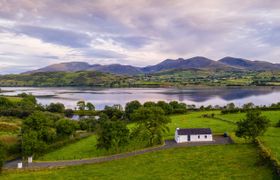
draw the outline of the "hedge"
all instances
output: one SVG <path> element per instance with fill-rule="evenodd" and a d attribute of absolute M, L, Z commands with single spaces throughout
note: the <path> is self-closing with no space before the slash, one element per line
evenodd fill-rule
<path fill-rule="evenodd" d="M 271 153 L 270 148 L 269 150 L 266 146 L 265 148 L 264 144 L 258 139 L 257 138 L 255 142 L 258 148 L 259 148 L 261 157 L 266 161 L 269 162 L 269 163 L 273 168 L 278 176 L 280 176 L 280 161 Z"/>

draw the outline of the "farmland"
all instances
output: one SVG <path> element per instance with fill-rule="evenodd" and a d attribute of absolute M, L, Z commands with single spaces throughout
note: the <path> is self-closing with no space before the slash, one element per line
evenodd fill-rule
<path fill-rule="evenodd" d="M 261 137 L 261 141 L 264 142 L 264 143 L 279 160 L 280 158 L 280 129 L 279 127 L 275 127 L 276 123 L 280 120 L 280 111 L 263 111 L 262 114 L 263 115 L 267 117 L 271 122 L 271 127 L 269 127 L 266 133 Z M 234 113 L 236 114 L 217 115 L 219 118 L 234 122 L 236 122 L 241 119 L 245 117 L 245 113 Z"/>
<path fill-rule="evenodd" d="M 218 117 L 230 121 L 235 122 L 246 116 L 244 113 L 233 114 L 221 115 L 219 111 L 204 111 L 200 112 L 195 112 L 189 113 L 185 115 L 175 115 L 171 116 L 172 122 L 168 125 L 170 130 L 165 136 L 165 139 L 172 139 L 174 136 L 174 131 L 177 127 L 186 128 L 197 128 L 210 127 L 214 134 L 221 134 L 225 132 L 232 134 L 234 134 L 235 126 L 234 124 L 223 121 L 217 119 L 209 118 L 202 117 L 203 114 L 209 114 L 214 113 Z M 45 161 L 73 159 L 77 159 L 95 157 L 107 155 L 114 152 L 110 152 L 96 149 L 96 135 L 91 136 L 73 144 L 68 145 L 62 148 L 55 151 L 49 153 L 39 158 L 40 161 Z M 280 153 L 279 129 L 271 127 L 262 139 L 270 149 L 279 155 Z M 271 121 L 276 123 L 277 117 L 280 112 L 278 111 L 269 111 L 262 113 L 267 116 Z M 121 151 L 129 151 L 134 150 L 142 146 L 135 144 Z M 132 123 L 129 127 L 133 127 Z"/>
<path fill-rule="evenodd" d="M 174 131 L 177 127 L 186 128 L 199 128 L 210 127 L 213 131 L 214 134 L 220 134 L 226 132 L 233 132 L 234 128 L 234 125 L 226 122 L 220 121 L 215 119 L 203 118 L 202 115 L 212 113 L 218 113 L 218 111 L 206 111 L 202 112 L 197 112 L 189 113 L 185 115 L 177 115 L 171 116 L 172 122 L 168 125 L 170 130 L 165 136 L 165 139 L 174 139 Z M 107 155 L 114 153 L 107 151 L 96 149 L 96 144 L 97 142 L 95 134 L 90 137 L 64 147 L 55 151 L 49 153 L 39 158 L 39 160 L 47 161 L 56 160 L 77 159 L 95 157 Z M 141 148 L 143 148 L 140 143 L 135 142 L 121 151 L 129 151 Z M 130 127 L 132 128 L 135 124 L 131 124 Z"/>
<path fill-rule="evenodd" d="M 176 148 L 154 152 L 127 158 L 104 163 L 69 167 L 60 169 L 50 169 L 32 172 L 33 171 L 20 171 L 12 173 L 4 173 L 1 178 L 2 179 L 56 179 L 112 179 L 173 179 L 177 177 L 184 177 L 187 179 L 203 179 L 207 176 L 207 179 L 261 179 L 273 179 L 272 171 L 267 167 L 259 162 L 260 160 L 256 149 L 251 145 L 234 144 L 233 145 L 208 146 L 184 148 Z"/>
<path fill-rule="evenodd" d="M 258 177 L 253 179 L 272 179 L 274 174 L 271 167 L 261 161 L 258 150 L 254 145 L 234 136 L 236 128 L 236 122 L 245 117 L 245 113 L 226 114 L 222 114 L 220 110 L 198 110 L 188 111 L 185 113 L 169 115 L 171 120 L 167 125 L 170 131 L 164 133 L 163 139 L 174 139 L 174 131 L 177 127 L 182 128 L 211 128 L 213 134 L 222 134 L 227 131 L 236 143 L 229 145 L 223 145 L 177 148 L 157 151 L 113 161 L 88 165 L 79 165 L 79 166 L 39 170 L 34 172 L 26 171 L 5 171 L 1 178 L 6 179 L 28 179 L 32 178 L 45 179 L 77 178 L 78 176 L 91 177 L 94 179 L 111 179 L 115 177 L 126 177 L 130 179 L 134 177 L 141 179 L 145 178 L 149 179 L 152 174 L 160 179 L 165 178 L 172 179 L 172 177 L 188 177 L 191 179 L 202 179 L 207 174 L 210 179 L 233 179 L 240 178 L 249 179 Z M 68 143 L 55 149 L 47 151 L 42 155 L 36 157 L 35 161 L 46 161 L 69 160 L 90 158 L 97 157 L 143 149 L 148 146 L 144 142 L 131 139 L 127 145 L 115 150 L 97 149 L 97 136 L 96 132 L 91 132 L 89 137 L 83 138 L 72 143 Z M 271 120 L 271 124 L 268 130 L 261 139 L 264 143 L 278 159 L 280 151 L 279 129 L 275 127 L 279 119 L 280 111 L 263 111 L 263 115 L 267 116 Z M 0 119 L 1 126 L 0 140 L 9 146 L 15 145 L 19 139 L 19 130 L 23 120 L 15 117 L 3 116 Z M 138 124 L 132 121 L 126 125 L 131 132 Z M 44 115 L 54 118 L 61 115 L 46 113 Z M 8 160 L 16 156 L 9 155 Z"/>

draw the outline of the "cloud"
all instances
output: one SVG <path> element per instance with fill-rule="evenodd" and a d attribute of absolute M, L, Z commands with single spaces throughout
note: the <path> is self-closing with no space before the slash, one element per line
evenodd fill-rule
<path fill-rule="evenodd" d="M 45 42 L 50 43 L 52 43 L 60 45 L 67 46 L 75 48 L 80 48 L 89 47 L 91 40 L 89 36 L 85 34 L 71 31 L 67 30 L 58 29 L 42 27 L 19 25 L 21 26 L 16 26 L 16 32 L 22 34 L 26 35 L 40 39 Z"/>
<path fill-rule="evenodd" d="M 12 61 L 21 66 L 26 63 L 33 67 L 37 67 L 65 61 L 87 61 L 91 63 L 123 63 L 141 66 L 155 64 L 165 59 L 182 57 L 186 58 L 199 55 L 208 57 L 216 60 L 226 56 L 234 56 L 252 59 L 256 59 L 280 63 L 280 33 L 280 18 L 279 14 L 280 2 L 273 0 L 262 1 L 258 0 L 245 1 L 241 0 L 203 0 L 199 1 L 187 0 L 153 0 L 149 1 L 137 0 L 133 1 L 125 0 L 120 1 L 102 0 L 93 1 L 89 0 L 80 1 L 76 0 L 63 1 L 49 0 L 36 1 L 30 0 L 0 0 L 0 48 L 5 57 L 0 55 L 0 63 L 6 61 Z"/>

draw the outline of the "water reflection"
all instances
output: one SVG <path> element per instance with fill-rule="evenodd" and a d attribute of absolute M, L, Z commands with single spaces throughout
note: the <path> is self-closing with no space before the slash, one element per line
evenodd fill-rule
<path fill-rule="evenodd" d="M 67 107 L 74 108 L 77 101 L 82 100 L 88 101 L 94 103 L 97 109 L 103 109 L 105 105 L 120 104 L 124 106 L 127 102 L 137 99 L 141 102 L 150 101 L 157 101 L 161 100 L 170 101 L 175 100 L 187 103 L 188 104 L 194 104 L 198 106 L 205 105 L 224 105 L 230 102 L 232 102 L 240 106 L 245 103 L 252 102 L 257 105 L 268 105 L 280 101 L 280 88 L 264 87 L 253 87 L 243 88 L 239 87 L 225 88 L 191 88 L 187 89 L 165 88 L 130 88 L 110 89 L 98 88 L 100 89 L 92 88 L 21 88 L 23 87 L 15 88 L 10 88 L 4 87 L 0 89 L 10 91 L 1 94 L 10 95 L 15 95 L 24 92 L 31 93 L 37 97 L 38 102 L 44 104 L 48 104 L 51 102 L 59 102 L 64 103 Z"/>

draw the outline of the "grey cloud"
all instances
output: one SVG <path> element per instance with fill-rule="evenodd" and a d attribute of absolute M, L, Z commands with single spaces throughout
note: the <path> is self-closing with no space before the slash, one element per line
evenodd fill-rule
<path fill-rule="evenodd" d="M 52 43 L 56 44 L 70 47 L 77 48 L 89 47 L 90 41 L 91 43 L 91 38 L 87 35 L 85 34 L 67 30 L 58 29 L 42 27 L 20 25 L 16 27 L 16 32 L 22 34 L 23 34 L 40 39 L 45 42 Z"/>
<path fill-rule="evenodd" d="M 110 58 L 108 59 L 113 58 L 126 58 L 127 56 L 128 55 L 118 53 L 113 51 L 101 49 L 86 49 L 88 50 L 83 50 L 84 52 L 83 54 L 86 56 L 94 58 Z"/>
<path fill-rule="evenodd" d="M 112 37 L 112 39 L 116 41 L 118 43 L 119 43 L 125 47 L 132 48 L 140 48 L 148 44 L 152 41 L 151 38 L 140 36 L 119 36 L 117 37 Z"/>
<path fill-rule="evenodd" d="M 119 58 L 131 64 L 143 64 L 150 61 L 142 61 L 141 53 L 151 53 L 158 57 L 167 56 L 187 57 L 195 54 L 214 58 L 228 55 L 241 57 L 266 58 L 266 60 L 275 59 L 277 54 L 275 52 L 279 51 L 280 28 L 278 26 L 280 22 L 279 12 L 280 2 L 273 0 L 262 1 L 258 0 L 243 1 L 239 0 L 213 0 L 209 1 L 205 0 L 200 1 L 184 0 L 163 1 L 159 0 L 147 1 L 138 0 L 132 1 L 127 0 L 120 1 L 100 0 L 92 1 L 88 0 L 80 1 L 76 0 L 62 1 L 49 0 L 45 1 L 12 0 L 8 1 L 0 0 L 0 17 L 15 22 L 15 27 L 9 30 L 22 34 L 40 39 L 44 42 L 66 46 L 77 50 L 77 55 L 72 58 L 81 58 L 80 53 L 86 59 L 93 58 L 114 60 Z M 106 45 L 100 49 L 89 47 L 90 43 L 95 41 L 99 37 L 110 44 L 112 39 L 115 46 L 119 46 L 128 54 L 123 54 L 116 51 L 108 50 Z M 262 44 L 266 43 L 267 47 L 261 48 Z M 56 28 L 63 26 L 63 30 Z"/>

